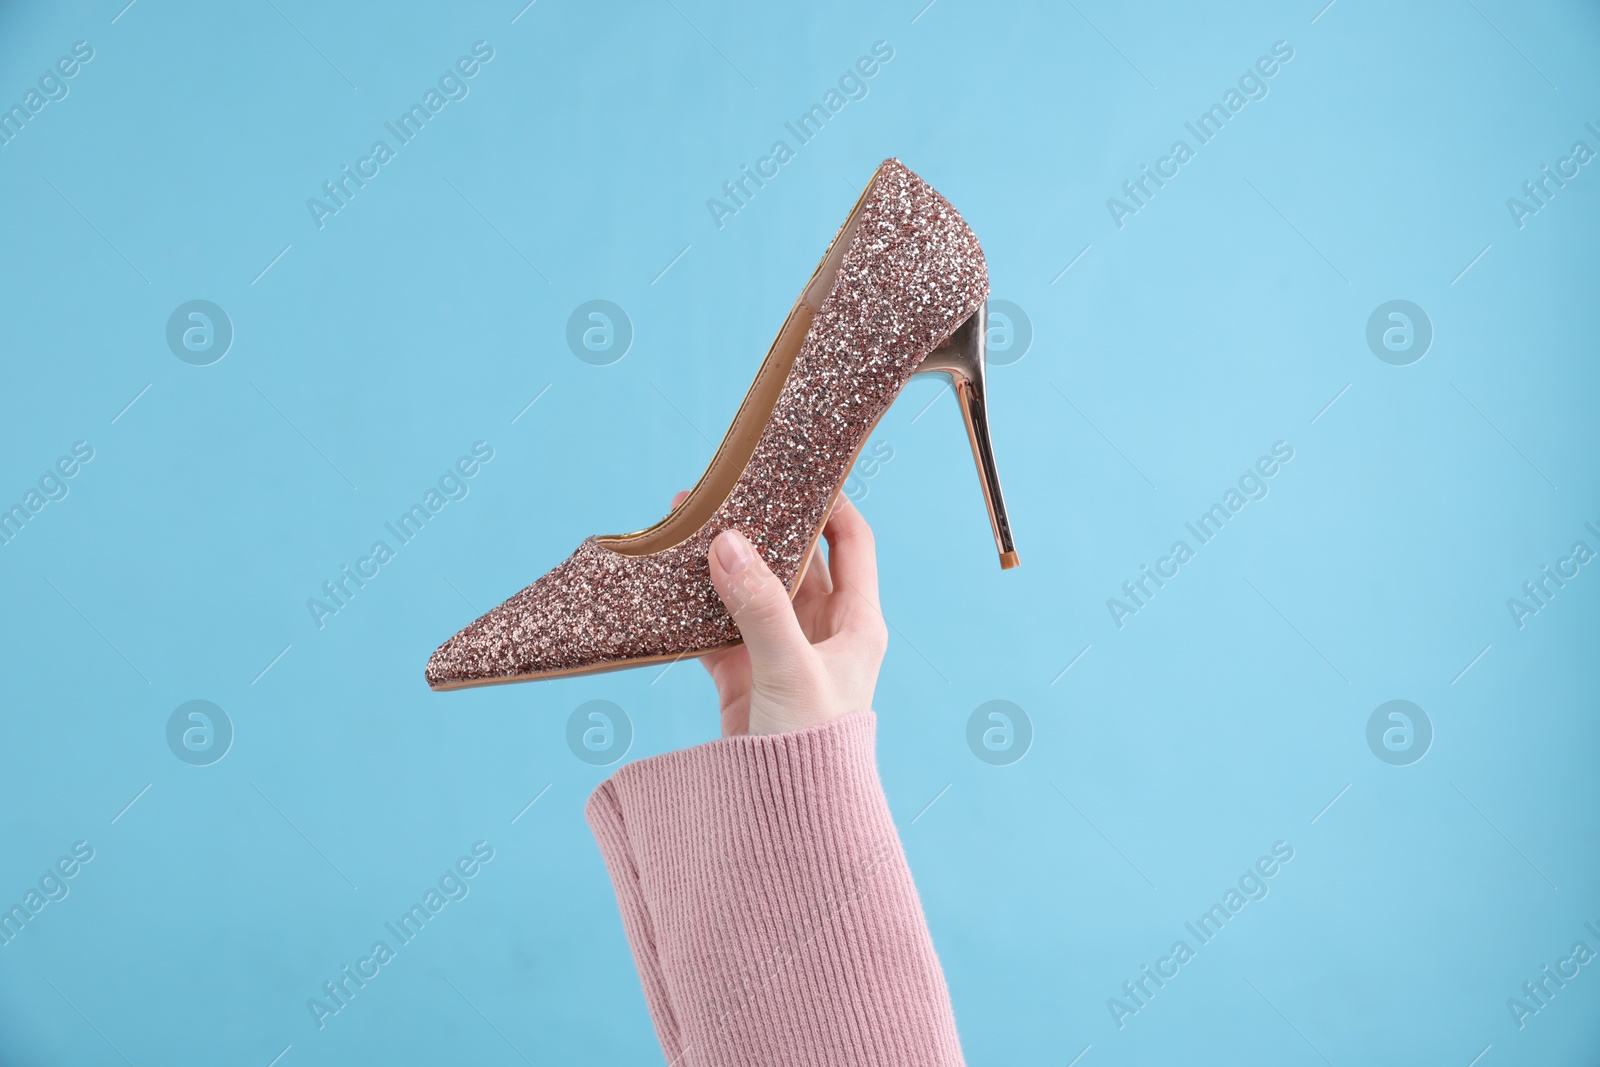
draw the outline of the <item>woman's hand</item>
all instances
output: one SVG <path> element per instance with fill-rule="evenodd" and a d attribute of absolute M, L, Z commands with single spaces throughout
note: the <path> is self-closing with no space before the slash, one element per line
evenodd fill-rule
<path fill-rule="evenodd" d="M 873 534 L 860 512 L 840 495 L 824 528 L 828 557 L 815 550 L 792 603 L 785 588 L 740 532 L 727 529 L 716 538 L 709 552 L 710 574 L 721 597 L 737 625 L 745 643 L 701 657 L 721 697 L 722 736 L 789 732 L 826 723 L 850 713 L 871 708 L 876 681 L 887 644 L 887 630 L 880 610 Z M 673 501 L 674 508 L 688 495 L 681 492 Z"/>

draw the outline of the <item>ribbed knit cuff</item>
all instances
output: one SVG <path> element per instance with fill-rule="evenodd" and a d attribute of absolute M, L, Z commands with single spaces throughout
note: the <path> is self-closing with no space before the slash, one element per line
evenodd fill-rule
<path fill-rule="evenodd" d="M 749 1067 L 753 1065 L 948 1065 L 962 1062 L 947 990 L 875 767 L 873 713 L 861 711 L 822 726 L 787 734 L 734 737 L 628 764 L 594 792 L 586 813 L 607 865 L 663 1051 L 672 1067 Z"/>

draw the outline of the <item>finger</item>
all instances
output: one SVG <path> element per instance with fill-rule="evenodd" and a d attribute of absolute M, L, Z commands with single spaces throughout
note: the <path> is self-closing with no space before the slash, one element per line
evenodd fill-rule
<path fill-rule="evenodd" d="M 797 619 L 786 588 L 763 561 L 742 533 L 731 528 L 718 535 L 707 554 L 712 581 L 734 620 L 747 647 L 753 677 L 797 677 L 809 671 L 811 649 Z"/>
<path fill-rule="evenodd" d="M 831 636 L 836 628 L 828 624 L 832 616 L 830 607 L 835 601 L 831 578 L 826 581 L 826 588 L 823 579 L 827 573 L 826 565 L 819 545 L 797 593 L 793 598 L 793 607 L 802 630 L 813 645 Z"/>
<path fill-rule="evenodd" d="M 813 548 L 797 593 L 794 599 L 797 603 L 820 596 L 825 596 L 833 592 L 834 584 L 831 577 L 829 565 L 819 544 Z"/>
<path fill-rule="evenodd" d="M 863 515 L 847 498 L 840 497 L 824 529 L 829 549 L 829 568 L 836 587 L 859 594 L 875 610 L 879 608 L 878 581 L 873 534 Z"/>
<path fill-rule="evenodd" d="M 741 694 L 748 694 L 750 682 L 750 669 L 747 649 L 741 645 L 718 650 L 700 658 L 701 663 L 716 687 L 721 703 L 725 706 Z"/>
<path fill-rule="evenodd" d="M 698 661 L 715 683 L 718 679 L 720 671 L 730 653 L 739 651 L 739 647 L 720 649 L 702 656 L 698 657 Z"/>
<path fill-rule="evenodd" d="M 672 499 L 671 505 L 669 510 L 676 510 L 684 501 L 688 496 L 690 492 L 681 490 L 676 493 Z"/>

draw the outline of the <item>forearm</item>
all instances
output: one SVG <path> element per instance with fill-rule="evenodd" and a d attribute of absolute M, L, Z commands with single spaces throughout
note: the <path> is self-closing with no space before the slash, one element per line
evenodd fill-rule
<path fill-rule="evenodd" d="M 944 1065 L 962 1062 L 946 987 L 872 757 L 875 716 L 862 711 L 819 727 L 787 734 L 733 737 L 628 765 L 600 787 L 588 803 L 588 817 L 612 877 L 647 998 L 666 1057 L 674 1067 L 773 1064 Z"/>

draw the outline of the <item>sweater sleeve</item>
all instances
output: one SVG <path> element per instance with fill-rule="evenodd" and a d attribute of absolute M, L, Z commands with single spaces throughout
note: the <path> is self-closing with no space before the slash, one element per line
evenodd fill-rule
<path fill-rule="evenodd" d="M 780 735 L 731 737 L 627 765 L 599 787 L 588 802 L 587 817 L 610 873 L 658 1037 L 671 1067 L 960 1065 L 962 1060 L 948 992 L 877 773 L 874 756 L 875 716 L 861 711 L 822 726 Z"/>

